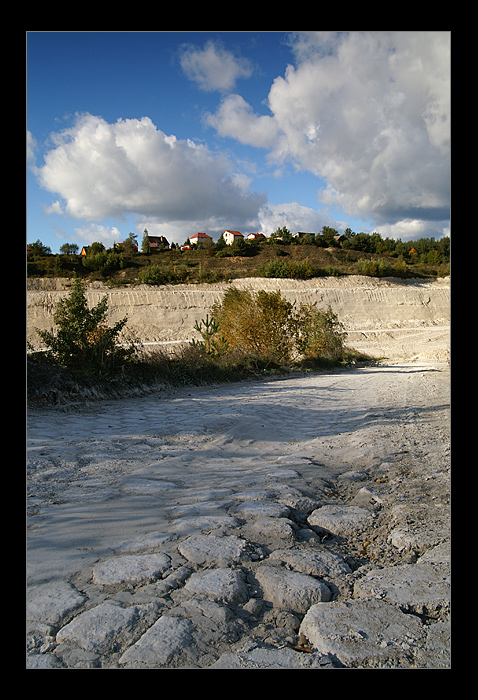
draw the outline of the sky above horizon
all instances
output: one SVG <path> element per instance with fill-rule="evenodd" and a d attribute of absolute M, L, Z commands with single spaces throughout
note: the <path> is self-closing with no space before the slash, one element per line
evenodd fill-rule
<path fill-rule="evenodd" d="M 269 234 L 283 225 L 294 231 L 320 232 L 324 225 L 407 240 L 450 234 L 450 32 L 356 32 L 27 32 L 27 241 L 40 240 L 55 253 L 65 241 L 80 246 L 99 240 L 108 247 L 135 232 L 141 245 L 143 229 L 180 244 L 200 230 L 216 239 L 226 229 Z"/>

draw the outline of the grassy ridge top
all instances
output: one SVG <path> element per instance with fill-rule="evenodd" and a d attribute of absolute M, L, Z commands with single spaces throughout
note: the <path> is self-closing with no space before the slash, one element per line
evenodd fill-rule
<path fill-rule="evenodd" d="M 305 279 L 321 276 L 358 274 L 379 277 L 389 276 L 402 277 L 433 277 L 449 275 L 449 252 L 437 246 L 441 243 L 431 240 L 429 246 L 422 246 L 422 251 L 416 249 L 411 241 L 397 249 L 377 252 L 349 249 L 340 246 L 320 247 L 314 244 L 302 243 L 283 244 L 277 243 L 246 244 L 239 250 L 234 246 L 220 247 L 213 245 L 208 248 L 193 250 L 165 250 L 149 254 L 141 253 L 129 254 L 110 252 L 95 256 L 67 255 L 29 255 L 27 261 L 27 273 L 29 277 L 52 277 L 67 278 L 77 276 L 86 280 L 103 280 L 114 286 L 143 283 L 152 284 L 210 282 L 217 282 L 244 277 L 271 277 Z"/>

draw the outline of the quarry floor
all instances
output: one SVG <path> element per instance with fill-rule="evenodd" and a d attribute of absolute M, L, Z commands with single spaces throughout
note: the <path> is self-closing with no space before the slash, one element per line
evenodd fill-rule
<path fill-rule="evenodd" d="M 449 545 L 450 541 L 450 370 L 447 361 L 417 359 L 301 376 L 216 386 L 160 390 L 149 396 L 30 410 L 28 415 L 27 482 L 27 668 L 297 669 L 372 668 L 449 668 L 450 661 Z"/>

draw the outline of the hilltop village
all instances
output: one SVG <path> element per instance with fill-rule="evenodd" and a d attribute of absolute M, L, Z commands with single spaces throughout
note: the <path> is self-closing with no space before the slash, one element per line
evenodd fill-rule
<path fill-rule="evenodd" d="M 99 241 L 81 247 L 75 243 L 64 243 L 57 254 L 52 254 L 51 249 L 38 240 L 27 245 L 27 277 L 67 277 L 78 276 L 92 280 L 106 280 L 113 285 L 217 282 L 244 277 L 267 277 L 301 279 L 349 274 L 377 277 L 440 277 L 449 275 L 450 241 L 448 235 L 439 239 L 425 238 L 404 242 L 390 238 L 384 238 L 378 233 L 356 233 L 348 229 L 341 233 L 325 225 L 319 233 L 297 231 L 292 233 L 285 227 L 279 228 L 268 236 L 255 232 L 246 234 L 236 230 L 225 230 L 215 242 L 212 236 L 204 232 L 192 233 L 182 245 L 169 241 L 164 235 L 150 235 L 146 228 L 140 244 L 136 234 L 130 233 L 122 242 L 116 242 L 109 248 Z"/>

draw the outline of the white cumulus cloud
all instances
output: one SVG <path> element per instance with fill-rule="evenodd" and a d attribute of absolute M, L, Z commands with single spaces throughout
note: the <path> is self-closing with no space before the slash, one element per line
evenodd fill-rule
<path fill-rule="evenodd" d="M 114 243 L 121 242 L 126 236 L 120 232 L 118 228 L 114 226 L 110 227 L 101 224 L 93 223 L 88 224 L 74 229 L 76 239 L 80 241 L 88 243 L 101 242 L 107 247 L 112 247 Z"/>
<path fill-rule="evenodd" d="M 311 208 L 296 202 L 290 202 L 279 204 L 267 204 L 262 207 L 259 213 L 260 227 L 258 231 L 268 236 L 279 228 L 287 227 L 292 234 L 299 231 L 314 233 L 320 232 L 324 225 L 335 227 L 337 223 L 322 211 L 317 211 Z"/>
<path fill-rule="evenodd" d="M 410 240 L 415 240 L 424 237 L 433 237 L 437 239 L 450 235 L 449 222 L 446 220 L 433 222 L 417 219 L 403 219 L 396 223 L 392 224 L 382 224 L 379 231 L 384 238 L 388 237 L 405 241 Z"/>
<path fill-rule="evenodd" d="M 253 70 L 251 62 L 246 58 L 235 56 L 232 52 L 225 49 L 221 42 L 208 41 L 202 49 L 192 45 L 183 45 L 180 55 L 180 63 L 184 72 L 189 79 L 197 83 L 198 87 L 205 91 L 228 91 L 234 88 L 236 81 L 240 78 L 249 78 Z"/>
<path fill-rule="evenodd" d="M 327 183 L 319 192 L 319 202 L 341 206 L 347 214 L 390 224 L 405 220 L 443 220 L 449 216 L 450 171 L 450 32 L 418 32 L 309 32 L 291 36 L 291 46 L 295 53 L 296 65 L 288 65 L 284 75 L 273 80 L 268 97 L 269 116 L 256 115 L 248 104 L 237 95 L 228 96 L 208 120 L 222 136 L 230 136 L 243 143 L 268 148 L 270 157 L 279 163 L 289 162 L 322 178 Z"/>
<path fill-rule="evenodd" d="M 225 97 L 218 110 L 215 114 L 207 114 L 205 118 L 206 123 L 215 128 L 221 136 L 231 137 L 244 144 L 262 148 L 272 148 L 276 142 L 278 134 L 278 127 L 276 122 L 271 116 L 265 115 L 259 116 L 255 115 L 252 108 L 240 95 L 234 94 Z"/>
<path fill-rule="evenodd" d="M 203 224 L 213 221 L 227 227 L 233 220 L 238 225 L 256 217 L 259 209 L 266 201 L 266 196 L 251 192 L 248 187 L 248 180 L 233 170 L 226 158 L 214 154 L 205 146 L 164 133 L 147 117 L 140 119 L 120 119 L 112 125 L 100 117 L 87 114 L 79 117 L 72 127 L 60 133 L 52 135 L 53 147 L 44 155 L 44 164 L 34 169 L 42 187 L 60 197 L 55 203 L 56 208 L 62 207 L 66 214 L 74 218 L 89 221 L 101 221 L 108 217 L 118 217 L 135 214 L 144 220 L 168 223 L 183 222 L 192 229 L 199 220 Z"/>

